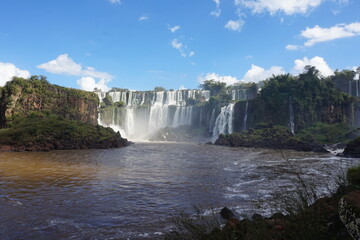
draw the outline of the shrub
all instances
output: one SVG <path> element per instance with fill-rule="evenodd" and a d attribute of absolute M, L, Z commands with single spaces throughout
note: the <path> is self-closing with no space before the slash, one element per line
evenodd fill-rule
<path fill-rule="evenodd" d="M 360 164 L 359 166 L 353 167 L 348 169 L 347 174 L 347 179 L 350 184 L 355 185 L 360 185 Z"/>

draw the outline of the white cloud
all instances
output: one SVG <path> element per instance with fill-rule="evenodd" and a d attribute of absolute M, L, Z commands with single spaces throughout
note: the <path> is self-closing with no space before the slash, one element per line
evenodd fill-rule
<path fill-rule="evenodd" d="M 285 47 L 285 48 L 290 51 L 300 50 L 302 47 L 303 46 L 296 45 L 292 45 L 290 44 Z"/>
<path fill-rule="evenodd" d="M 114 78 L 109 73 L 97 71 L 94 67 L 83 67 L 81 64 L 77 63 L 66 54 L 59 55 L 55 60 L 50 61 L 39 65 L 37 67 L 51 73 L 56 74 L 62 74 L 76 76 L 81 76 L 82 78 L 77 81 L 78 85 L 84 90 L 92 91 L 96 87 L 103 90 L 107 90 L 109 88 L 105 85 Z M 99 79 L 97 83 L 95 79 Z"/>
<path fill-rule="evenodd" d="M 173 33 L 177 31 L 181 28 L 179 25 L 177 25 L 173 27 L 168 26 L 169 30 Z"/>
<path fill-rule="evenodd" d="M 326 0 L 235 0 L 235 5 L 244 7 L 249 9 L 256 14 L 261 13 L 268 12 L 272 15 L 274 15 L 279 12 L 279 13 L 283 13 L 287 15 L 291 15 L 301 13 L 299 14 L 304 14 L 317 7 L 322 4 Z"/>
<path fill-rule="evenodd" d="M 275 75 L 284 74 L 285 72 L 281 66 L 273 66 L 269 69 L 267 70 L 253 64 L 250 70 L 248 70 L 242 80 L 246 82 L 258 82 L 266 79 Z"/>
<path fill-rule="evenodd" d="M 239 81 L 236 77 L 230 76 L 223 76 L 216 73 L 208 73 L 205 75 L 200 75 L 198 78 L 199 83 L 202 83 L 207 80 L 213 80 L 221 82 L 225 82 L 228 85 L 232 85 L 239 82 L 240 80 Z"/>
<path fill-rule="evenodd" d="M 305 38 L 308 39 L 304 44 L 304 46 L 312 46 L 317 43 L 329 41 L 342 38 L 351 37 L 357 36 L 360 35 L 360 22 L 353 22 L 355 23 L 347 24 L 340 24 L 333 26 L 329 28 L 323 28 L 317 25 L 315 27 L 311 28 L 306 27 L 306 30 L 303 30 L 300 35 Z"/>
<path fill-rule="evenodd" d="M 121 0 L 108 0 L 110 3 L 115 4 L 121 4 Z"/>
<path fill-rule="evenodd" d="M 209 14 L 213 16 L 215 17 L 219 17 L 221 14 L 220 4 L 220 0 L 212 0 L 214 1 L 216 5 L 216 9 Z"/>
<path fill-rule="evenodd" d="M 0 62 L 0 86 L 4 86 L 6 82 L 11 80 L 13 76 L 25 78 L 29 78 L 30 77 L 30 73 L 26 70 L 22 70 L 16 67 L 14 64 L 10 63 L 6 63 Z"/>
<path fill-rule="evenodd" d="M 246 22 L 240 19 L 236 20 L 230 20 L 226 23 L 224 27 L 230 30 L 235 31 L 241 31 L 242 28 L 245 23 Z"/>
<path fill-rule="evenodd" d="M 149 20 L 149 17 L 144 15 L 142 17 L 141 15 L 138 19 L 138 21 L 145 21 Z"/>
<path fill-rule="evenodd" d="M 194 56 L 195 52 L 193 51 L 189 51 L 187 45 L 185 45 L 182 43 L 177 39 L 173 39 L 171 43 L 171 46 L 179 51 L 180 55 L 184 57 L 190 57 Z"/>
<path fill-rule="evenodd" d="M 316 67 L 320 72 L 322 75 L 326 77 L 327 76 L 333 75 L 334 72 L 333 71 L 328 65 L 322 57 L 317 56 L 310 59 L 309 60 L 306 56 L 302 59 L 298 59 L 294 61 L 295 65 L 293 69 L 293 73 L 296 74 L 302 73 L 304 71 L 304 67 L 308 65 Z"/>
<path fill-rule="evenodd" d="M 69 54 L 63 54 L 61 55 L 60 55 L 54 60 L 49 61 L 49 62 L 38 65 L 37 67 L 51 73 L 56 74 L 63 74 L 77 76 L 87 76 L 95 78 L 112 79 L 113 77 L 109 74 L 105 72 L 102 72 L 96 71 L 96 69 L 92 67 L 85 67 L 85 68 L 81 65 L 73 61 L 68 55 Z"/>
<path fill-rule="evenodd" d="M 180 49 L 184 46 L 183 45 L 181 42 L 180 43 L 178 39 L 173 39 L 171 43 L 172 47 L 179 50 Z"/>
<path fill-rule="evenodd" d="M 77 84 L 81 87 L 81 89 L 88 91 L 93 91 L 95 88 L 100 89 L 103 91 L 107 91 L 109 90 L 109 86 L 108 88 L 107 84 L 109 80 L 101 79 L 97 82 L 96 81 L 94 78 L 90 77 L 82 77 L 82 78 L 77 80 Z"/>

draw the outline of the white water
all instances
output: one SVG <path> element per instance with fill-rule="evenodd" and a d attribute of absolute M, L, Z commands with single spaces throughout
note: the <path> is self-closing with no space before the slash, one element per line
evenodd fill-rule
<path fill-rule="evenodd" d="M 235 104 L 231 103 L 230 104 L 221 108 L 221 112 L 220 113 L 216 119 L 215 124 L 213 131 L 213 135 L 212 140 L 213 142 L 217 139 L 220 134 L 229 134 L 233 133 L 233 111 L 234 105 Z"/>
<path fill-rule="evenodd" d="M 204 90 L 178 90 L 176 91 L 142 92 L 130 91 L 121 91 L 109 92 L 108 95 L 112 97 L 113 102 L 117 102 L 122 101 L 126 107 L 122 113 L 113 111 L 113 119 L 109 121 L 101 121 L 101 116 L 98 120 L 99 124 L 104 126 L 111 127 L 116 131 L 120 131 L 121 135 L 132 140 L 144 140 L 151 136 L 151 134 L 160 129 L 168 126 L 173 127 L 177 127 L 187 125 L 192 125 L 194 121 L 194 106 L 186 106 L 186 101 L 189 99 L 200 101 L 208 101 L 210 97 L 210 91 Z M 106 93 L 102 92 L 96 92 L 100 100 L 106 97 Z M 124 119 L 121 121 L 115 121 L 115 119 Z"/>
<path fill-rule="evenodd" d="M 293 135 L 295 135 L 295 130 L 294 117 L 294 113 L 292 101 L 291 95 L 289 98 L 289 124 L 290 130 Z"/>
<path fill-rule="evenodd" d="M 244 121 L 243 130 L 246 130 L 247 129 L 247 125 L 248 111 L 248 100 L 246 100 L 245 113 L 244 117 Z"/>

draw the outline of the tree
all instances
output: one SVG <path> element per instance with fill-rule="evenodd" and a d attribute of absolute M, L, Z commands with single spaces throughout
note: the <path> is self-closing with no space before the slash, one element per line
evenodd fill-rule
<path fill-rule="evenodd" d="M 157 92 L 166 91 L 166 89 L 165 88 L 160 86 L 156 86 L 155 88 L 154 86 L 154 91 Z"/>
<path fill-rule="evenodd" d="M 203 89 L 204 90 L 208 90 L 210 91 L 210 95 L 213 96 L 219 95 L 220 93 L 225 92 L 226 84 L 226 83 L 218 81 L 216 81 L 212 79 L 213 80 L 205 80 L 199 87 Z"/>

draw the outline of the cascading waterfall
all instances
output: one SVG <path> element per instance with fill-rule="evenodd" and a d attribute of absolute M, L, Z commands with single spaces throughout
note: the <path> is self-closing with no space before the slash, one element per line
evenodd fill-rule
<path fill-rule="evenodd" d="M 111 97 L 114 103 L 119 101 L 123 102 L 125 107 L 118 111 L 114 111 L 121 108 L 114 108 L 111 115 L 113 119 L 107 119 L 103 122 L 105 116 L 99 116 L 98 121 L 100 125 L 111 127 L 116 131 L 120 131 L 123 136 L 133 140 L 147 139 L 151 134 L 159 129 L 169 126 L 173 127 L 177 127 L 185 125 L 194 125 L 194 106 L 186 106 L 187 99 L 192 99 L 200 101 L 208 101 L 210 97 L 210 91 L 204 90 L 183 90 L 171 91 L 151 92 L 152 91 L 143 92 L 132 91 L 124 90 L 120 91 L 100 92 L 96 92 L 100 100 L 104 99 L 107 94 Z"/>
<path fill-rule="evenodd" d="M 248 100 L 246 100 L 245 111 L 245 113 L 243 123 L 243 130 L 246 130 L 247 129 L 247 125 L 248 111 Z"/>
<path fill-rule="evenodd" d="M 233 101 L 244 100 L 248 99 L 248 89 L 235 89 L 237 90 L 233 90 L 231 91 L 232 99 Z"/>
<path fill-rule="evenodd" d="M 356 90 L 356 97 L 359 97 L 359 80 L 355 80 Z"/>
<path fill-rule="evenodd" d="M 291 95 L 289 98 L 289 124 L 290 130 L 293 135 L 295 135 L 295 130 L 294 117 L 294 113 L 292 101 Z"/>
<path fill-rule="evenodd" d="M 215 123 L 213 131 L 212 141 L 214 142 L 218 137 L 221 134 L 229 134 L 233 133 L 233 115 L 234 105 L 235 104 L 231 103 L 229 105 L 222 107 L 220 113 L 217 117 Z"/>

